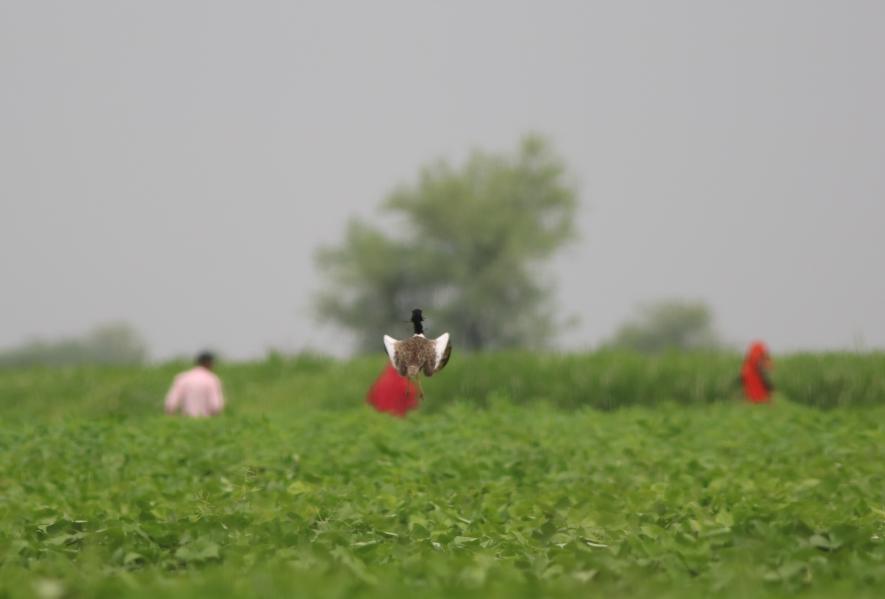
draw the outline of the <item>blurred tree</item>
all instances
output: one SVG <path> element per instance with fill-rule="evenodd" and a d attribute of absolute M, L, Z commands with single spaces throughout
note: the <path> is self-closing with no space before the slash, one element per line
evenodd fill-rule
<path fill-rule="evenodd" d="M 425 309 L 429 335 L 450 331 L 458 347 L 474 350 L 518 346 L 543 346 L 558 331 L 552 307 L 552 286 L 539 267 L 576 234 L 575 221 L 577 198 L 563 163 L 541 136 L 527 136 L 512 156 L 474 152 L 459 170 L 442 161 L 422 169 L 417 183 L 396 189 L 383 203 L 384 212 L 392 216 L 396 226 L 379 229 L 357 219 L 350 222 L 342 246 L 319 249 L 316 262 L 327 279 L 327 287 L 316 297 L 319 317 L 354 331 L 360 351 L 378 349 L 383 333 L 403 335 L 411 331 L 407 321 L 412 307 Z"/>
<path fill-rule="evenodd" d="M 148 355 L 147 344 L 136 330 L 126 323 L 118 322 L 105 324 L 97 327 L 87 334 L 83 343 L 92 362 L 106 364 L 140 364 L 146 362 Z"/>
<path fill-rule="evenodd" d="M 628 349 L 649 353 L 664 351 L 670 349 L 708 349 L 720 347 L 721 343 L 713 325 L 713 317 L 711 309 L 704 303 L 678 300 L 663 300 L 640 308 L 638 317 L 620 327 L 613 337 L 605 346 Z"/>
<path fill-rule="evenodd" d="M 97 327 L 80 337 L 55 341 L 35 340 L 27 342 L 18 347 L 0 352 L 0 366 L 31 366 L 35 365 L 60 366 L 87 364 L 142 364 L 147 360 L 148 352 L 146 343 L 134 328 L 125 323 L 108 323 Z"/>

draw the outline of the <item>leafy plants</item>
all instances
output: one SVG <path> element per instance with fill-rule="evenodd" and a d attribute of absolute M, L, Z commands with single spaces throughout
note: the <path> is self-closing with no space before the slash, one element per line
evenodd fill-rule
<path fill-rule="evenodd" d="M 286 360 L 228 366 L 223 371 L 231 409 L 216 420 L 188 420 L 159 416 L 161 396 L 175 365 L 145 370 L 113 369 L 15 371 L 0 375 L 0 588 L 7 597 L 265 596 L 631 596 L 877 596 L 885 581 L 884 406 L 875 400 L 878 372 L 862 358 L 847 356 L 828 365 L 807 356 L 779 360 L 783 394 L 770 406 L 746 406 L 712 384 L 722 378 L 726 393 L 733 355 L 667 356 L 651 362 L 631 355 L 553 356 L 493 354 L 462 362 L 428 388 L 425 408 L 403 421 L 374 413 L 363 404 L 363 393 L 384 360 L 365 359 L 350 363 Z M 787 399 L 802 379 L 793 368 L 831 382 L 846 401 L 830 402 L 824 410 Z"/>

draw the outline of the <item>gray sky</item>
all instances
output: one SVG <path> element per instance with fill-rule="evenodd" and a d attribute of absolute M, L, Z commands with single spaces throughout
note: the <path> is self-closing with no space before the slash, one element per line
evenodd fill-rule
<path fill-rule="evenodd" d="M 705 299 L 715 308 L 722 333 L 737 343 L 761 335 L 777 350 L 885 346 L 885 58 L 885 3 L 877 1 L 555 1 L 192 2 L 120 2 L 1 0 L 0 19 L 0 347 L 29 337 L 76 334 L 109 319 L 126 319 L 142 330 L 159 358 L 212 345 L 232 357 L 261 356 L 267 348 L 326 347 L 331 332 L 313 324 L 308 298 L 320 281 L 311 261 L 316 246 L 339 240 L 349 215 L 368 215 L 394 185 L 413 179 L 420 165 L 441 156 L 459 161 L 470 148 L 507 151 L 528 130 L 548 134 L 582 186 L 582 240 L 558 259 L 561 306 L 582 318 L 580 326 L 563 339 L 563 347 L 587 347 L 608 336 L 638 303 L 670 295 Z"/>

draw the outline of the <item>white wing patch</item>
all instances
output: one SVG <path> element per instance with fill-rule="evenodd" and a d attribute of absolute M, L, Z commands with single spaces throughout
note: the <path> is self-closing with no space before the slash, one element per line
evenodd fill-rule
<path fill-rule="evenodd" d="M 392 365 L 395 369 L 397 366 L 395 362 L 395 347 L 398 341 L 388 335 L 384 335 L 383 338 L 384 344 Z"/>
<path fill-rule="evenodd" d="M 450 337 L 449 333 L 445 333 L 434 340 L 435 352 L 436 356 L 435 369 L 439 368 L 444 356 L 446 350 L 449 344 Z"/>

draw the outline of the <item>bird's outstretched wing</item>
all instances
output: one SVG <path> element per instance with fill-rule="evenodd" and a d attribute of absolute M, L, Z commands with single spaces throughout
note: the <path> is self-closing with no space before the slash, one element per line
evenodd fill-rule
<path fill-rule="evenodd" d="M 449 333 L 445 333 L 434 340 L 435 351 L 436 355 L 436 362 L 434 372 L 437 372 L 443 368 L 448 363 L 452 348 Z"/>
<path fill-rule="evenodd" d="M 397 340 L 387 335 L 384 335 L 383 338 L 384 343 L 387 353 L 394 368 L 398 368 L 395 357 L 396 355 L 396 345 L 398 342 Z"/>

